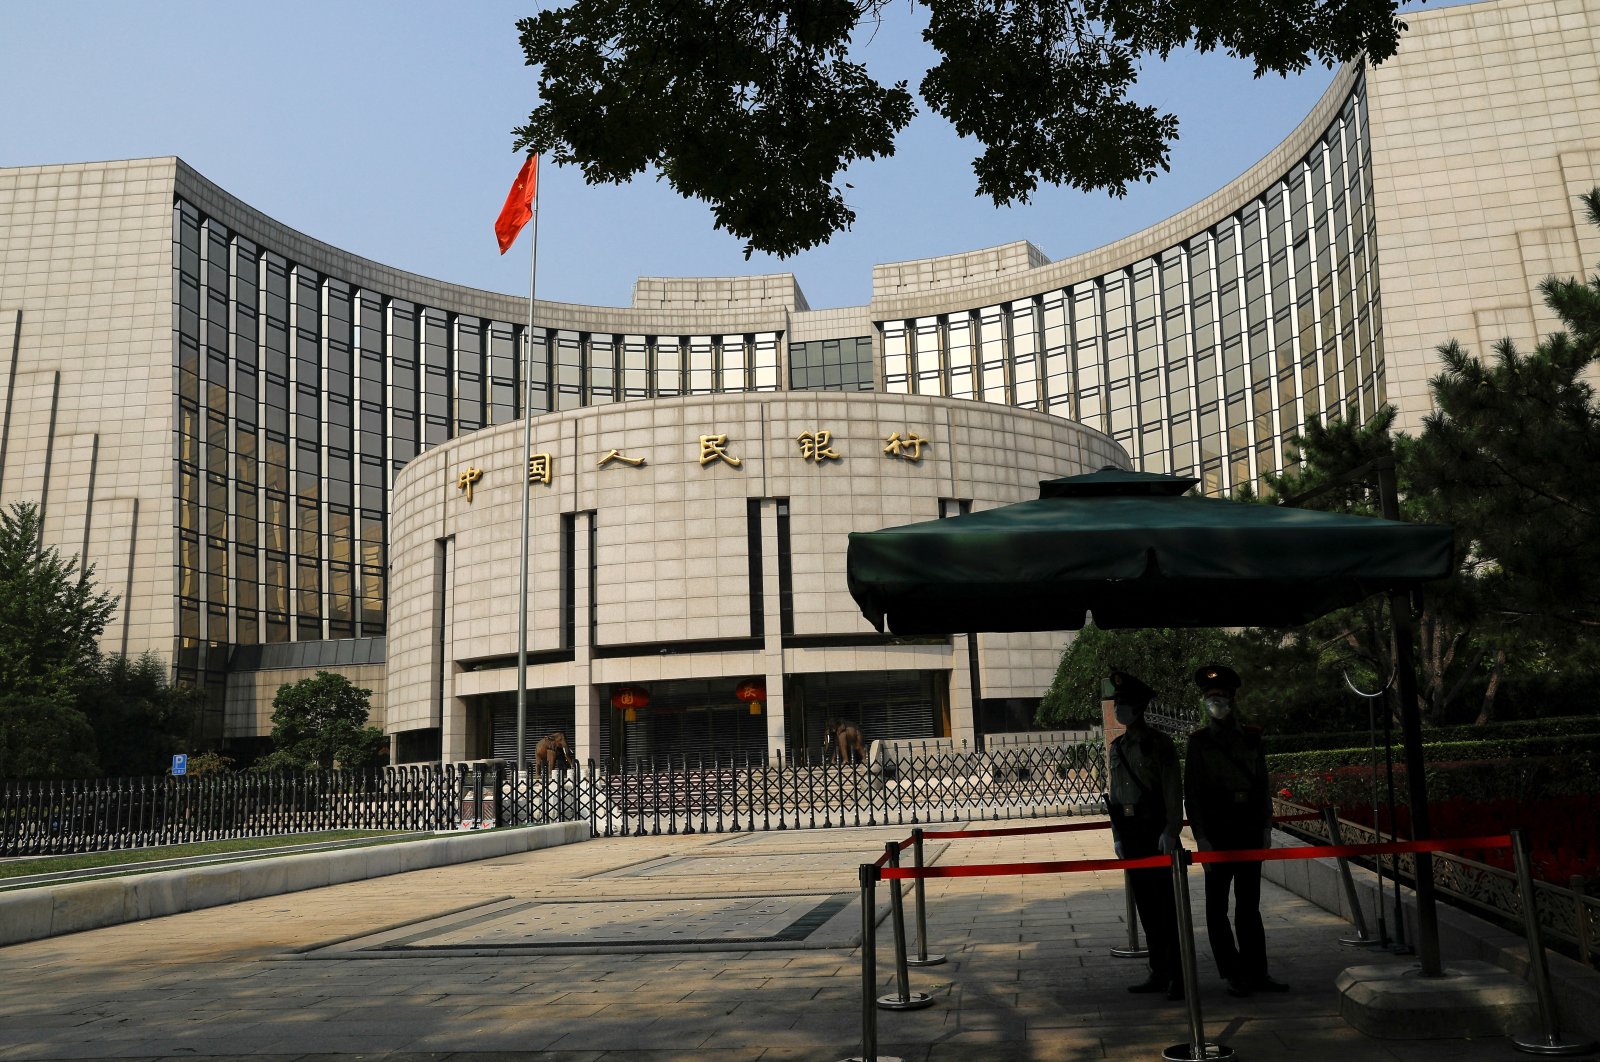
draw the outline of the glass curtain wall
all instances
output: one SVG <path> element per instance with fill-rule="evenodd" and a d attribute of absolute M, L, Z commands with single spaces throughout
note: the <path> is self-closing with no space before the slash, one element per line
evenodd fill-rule
<path fill-rule="evenodd" d="M 1310 419 L 1342 416 L 1365 420 L 1385 401 L 1375 234 L 1364 86 L 1360 82 L 1316 146 L 1256 200 L 1204 232 L 1123 269 L 1009 303 L 930 317 L 882 322 L 885 389 L 891 393 L 940 395 L 1007 404 L 1074 419 L 1113 436 L 1145 471 L 1194 475 L 1208 494 L 1226 494 L 1291 465 L 1286 446 Z"/>
<path fill-rule="evenodd" d="M 524 380 L 528 326 L 416 303 L 319 273 L 251 242 L 179 198 L 174 208 L 174 286 L 175 520 L 177 536 L 178 678 L 191 684 L 221 679 L 229 645 L 381 636 L 385 633 L 387 496 L 396 472 L 418 454 L 464 432 L 515 420 L 530 389 L 534 413 L 619 401 L 710 391 L 776 391 L 780 388 L 779 332 L 700 336 L 628 335 L 533 329 L 532 380 Z"/>

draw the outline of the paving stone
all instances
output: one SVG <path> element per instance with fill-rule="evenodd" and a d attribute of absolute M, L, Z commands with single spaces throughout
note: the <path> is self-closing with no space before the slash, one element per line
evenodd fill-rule
<path fill-rule="evenodd" d="M 0 1062 L 105 1058 L 128 1062 L 264 1057 L 280 1062 L 525 1062 L 702 1062 L 843 1058 L 859 1052 L 861 991 L 856 869 L 906 828 L 600 839 L 561 849 L 416 871 L 0 948 Z M 928 1010 L 876 1013 L 881 1057 L 954 1061 L 1154 1058 L 1187 1035 L 1185 1007 L 1124 992 L 1144 974 L 1144 961 L 1110 956 L 1127 938 L 1121 875 L 1096 873 L 1070 877 L 936 880 L 928 886 L 928 947 L 951 961 L 909 971 L 910 987 L 938 1000 Z M 1262 894 L 1274 974 L 1295 986 L 1291 994 L 1236 1000 L 1223 993 L 1199 927 L 1200 995 L 1208 1038 L 1230 1043 L 1249 1059 L 1425 1061 L 1507 1058 L 1510 1045 L 1501 1038 L 1387 1042 L 1363 1035 L 1340 1018 L 1336 976 L 1354 963 L 1409 961 L 1339 947 L 1345 924 L 1269 883 Z M 1003 862 L 1100 856 L 1103 838 L 1079 833 L 938 842 L 941 862 Z M 849 897 L 835 924 L 765 949 L 731 942 L 738 937 L 779 935 L 824 898 Z M 890 926 L 878 924 L 874 996 L 897 991 Z M 715 950 L 685 951 L 651 946 L 667 925 Z M 577 954 L 539 945 L 582 940 L 600 947 L 640 946 L 630 953 Z M 369 944 L 412 940 L 388 952 Z"/>

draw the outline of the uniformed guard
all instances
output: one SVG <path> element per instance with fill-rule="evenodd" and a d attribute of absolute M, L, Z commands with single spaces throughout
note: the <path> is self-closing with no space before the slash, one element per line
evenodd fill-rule
<path fill-rule="evenodd" d="M 1209 718 L 1207 725 L 1189 736 L 1184 779 L 1188 816 L 1197 847 L 1202 851 L 1271 848 L 1272 804 L 1261 728 L 1241 724 L 1234 706 L 1241 679 L 1231 668 L 1213 664 L 1198 669 L 1194 676 Z M 1260 913 L 1261 862 L 1260 861 L 1204 864 L 1207 932 L 1218 970 L 1232 996 L 1245 996 L 1257 991 L 1285 992 L 1289 986 L 1268 976 L 1264 929 Z M 1235 899 L 1231 928 L 1228 914 L 1230 886 Z"/>
<path fill-rule="evenodd" d="M 1182 786 L 1179 761 L 1171 738 L 1145 725 L 1145 713 L 1154 694 L 1146 684 L 1124 671 L 1111 671 L 1105 693 L 1114 701 L 1115 719 L 1127 729 L 1110 744 L 1110 792 L 1107 799 L 1117 857 L 1131 859 L 1170 853 L 1177 847 L 1182 823 Z M 1163 867 L 1130 870 L 1129 879 L 1139 919 L 1145 928 L 1150 976 L 1127 990 L 1137 993 L 1165 992 L 1168 999 L 1184 998 L 1171 872 Z"/>

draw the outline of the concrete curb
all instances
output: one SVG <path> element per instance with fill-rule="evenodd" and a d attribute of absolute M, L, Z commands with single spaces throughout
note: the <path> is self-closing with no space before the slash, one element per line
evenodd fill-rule
<path fill-rule="evenodd" d="M 1441 903 L 1436 906 L 1441 957 L 1447 965 L 1463 959 L 1484 961 L 1523 979 L 1530 979 L 1529 952 L 1521 935 L 1509 931 L 1451 905 Z M 1547 948 L 1550 977 L 1562 1032 L 1581 1033 L 1588 1039 L 1600 1038 L 1600 972 Z M 1341 917 L 1351 920 L 1335 858 L 1264 862 L 1263 877 Z M 1350 873 L 1370 931 L 1375 933 L 1377 904 L 1382 903 L 1391 923 L 1393 919 L 1393 882 L 1385 878 L 1384 894 L 1380 901 L 1376 875 L 1353 864 Z M 1414 942 L 1417 917 L 1415 895 L 1402 886 L 1401 901 L 1406 939 Z M 1279 847 L 1306 847 L 1305 843 L 1276 830 L 1273 841 Z M 1351 966 L 1361 965 L 1362 948 L 1351 950 Z"/>
<path fill-rule="evenodd" d="M 361 848 L 306 853 L 23 889 L 0 894 L 0 946 L 302 890 L 569 844 L 590 839 L 588 822 L 572 822 L 522 828 L 475 832 Z"/>

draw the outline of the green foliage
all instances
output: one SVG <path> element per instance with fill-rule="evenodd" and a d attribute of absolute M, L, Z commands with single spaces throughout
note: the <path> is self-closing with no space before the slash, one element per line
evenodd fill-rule
<path fill-rule="evenodd" d="M 1549 758 L 1563 755 L 1600 763 L 1600 732 L 1581 735 L 1508 737 L 1487 740 L 1429 741 L 1423 746 L 1425 759 L 1435 763 L 1524 758 Z M 1268 768 L 1275 772 L 1321 772 L 1370 764 L 1373 750 L 1366 746 L 1279 753 L 1268 738 Z M 1396 757 L 1401 756 L 1397 741 Z M 1381 762 L 1382 749 L 1377 754 Z"/>
<path fill-rule="evenodd" d="M 280 687 L 273 700 L 273 751 L 255 764 L 253 770 L 295 770 L 340 768 L 350 770 L 367 770 L 380 765 L 388 744 L 381 730 L 368 725 L 371 690 L 354 686 L 344 675 L 320 670 L 314 677 Z"/>
<path fill-rule="evenodd" d="M 187 764 L 187 775 L 194 777 L 213 775 L 230 774 L 234 772 L 235 759 L 216 752 L 209 752 L 190 757 Z"/>
<path fill-rule="evenodd" d="M 653 168 L 682 195 L 709 203 L 717 226 L 746 241 L 746 249 L 787 256 L 825 242 L 855 220 L 843 194 L 841 174 L 853 161 L 888 156 L 917 109 L 905 81 L 885 87 L 851 56 L 855 46 L 886 29 L 887 0 L 821 0 L 800 4 L 778 0 L 576 0 L 517 22 L 527 64 L 538 68 L 540 102 L 516 135 L 516 146 L 580 168 L 589 183 L 623 183 Z M 1259 75 L 1299 71 L 1313 61 L 1384 60 L 1395 52 L 1402 29 L 1395 0 L 1308 0 L 1289 6 L 1270 0 L 1153 5 L 1140 0 L 919 0 L 930 14 L 923 37 L 941 56 L 919 85 L 928 106 L 985 149 L 973 164 L 978 192 L 1000 205 L 1026 201 L 1041 181 L 1125 195 L 1128 185 L 1167 170 L 1176 117 L 1130 99 L 1142 61 L 1188 47 L 1248 58 Z"/>
<path fill-rule="evenodd" d="M 153 652 L 132 660 L 118 653 L 96 661 L 91 683 L 79 699 L 79 706 L 95 733 L 99 749 L 101 773 L 110 776 L 134 776 L 166 773 L 173 754 L 186 751 L 201 696 L 194 690 L 175 688 L 169 684 L 166 667 Z"/>
<path fill-rule="evenodd" d="M 1500 739 L 1582 737 L 1600 735 L 1600 715 L 1591 714 L 1560 718 L 1508 720 L 1490 723 L 1453 725 L 1430 728 L 1426 733 L 1430 742 L 1441 743 Z M 1364 721 L 1360 727 L 1345 731 L 1271 735 L 1269 749 L 1275 754 L 1309 751 L 1366 748 L 1371 740 Z"/>
<path fill-rule="evenodd" d="M 116 608 L 116 598 L 96 592 L 93 565 L 80 569 L 78 557 L 63 558 L 56 549 L 42 546 L 43 516 L 36 505 L 19 502 L 0 514 L 0 689 L 10 694 L 53 698 L 62 693 L 73 693 L 92 681 L 98 656 L 97 641 Z"/>
<path fill-rule="evenodd" d="M 1418 482 L 1452 518 L 1470 551 L 1484 560 L 1490 608 L 1519 630 L 1550 643 L 1568 643 L 1587 638 L 1600 621 L 1600 462 L 1600 412 L 1589 377 L 1600 351 L 1600 278 L 1587 281 L 1547 279 L 1540 285 L 1546 304 L 1565 325 L 1524 355 L 1508 339 L 1496 343 L 1490 363 L 1473 356 L 1453 340 L 1438 349 L 1446 369 L 1429 384 L 1438 410 L 1427 419 L 1416 454 Z M 1582 197 L 1591 222 L 1600 228 L 1600 188 Z"/>
<path fill-rule="evenodd" d="M 1101 683 L 1112 669 L 1121 669 L 1135 675 L 1156 691 L 1160 711 L 1185 716 L 1198 703 L 1199 695 L 1193 683 L 1193 671 L 1211 662 L 1236 666 L 1233 645 L 1225 632 L 1208 629 L 1148 629 L 1102 630 L 1090 624 L 1078 633 L 1063 653 L 1054 681 L 1040 702 L 1035 722 L 1042 727 L 1098 725 L 1101 721 Z"/>
<path fill-rule="evenodd" d="M 1553 756 L 1430 762 L 1425 766 L 1426 786 L 1431 802 L 1458 797 L 1475 800 L 1494 799 L 1529 801 L 1597 793 L 1600 764 L 1592 754 L 1581 757 Z M 1373 804 L 1375 776 L 1379 802 L 1388 801 L 1388 775 L 1382 763 L 1375 770 L 1368 766 L 1348 766 L 1319 771 L 1271 771 L 1273 792 L 1288 791 L 1293 802 L 1315 806 L 1365 807 Z M 1410 802 L 1404 763 L 1397 759 L 1393 772 L 1396 804 L 1404 806 Z"/>
<path fill-rule="evenodd" d="M 66 779 L 98 776 L 95 736 L 87 720 L 64 694 L 0 693 L 0 779 Z"/>

